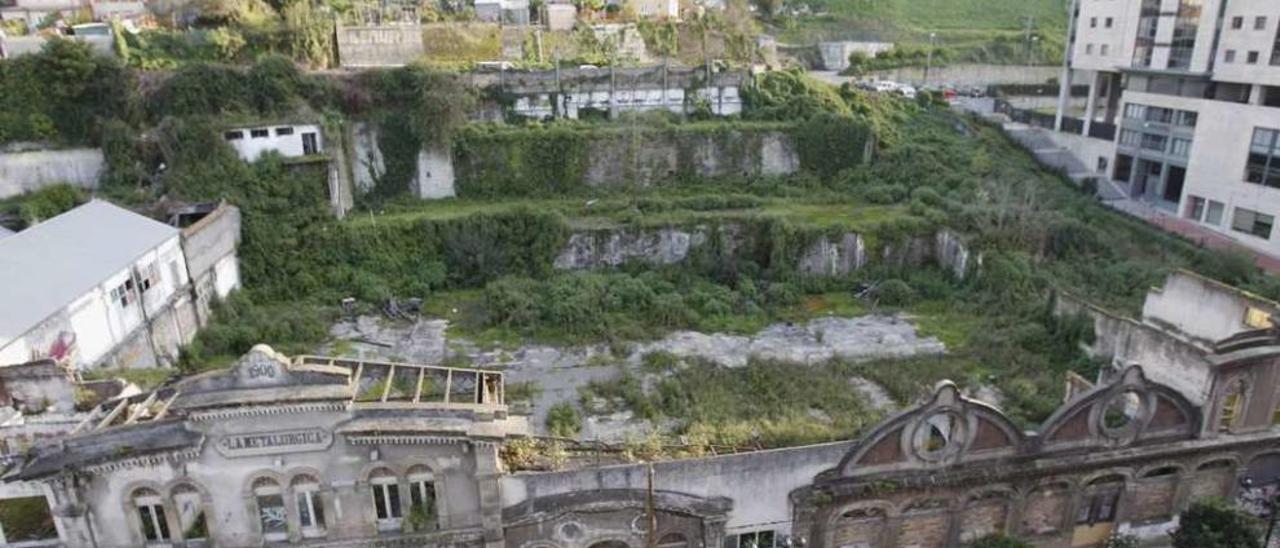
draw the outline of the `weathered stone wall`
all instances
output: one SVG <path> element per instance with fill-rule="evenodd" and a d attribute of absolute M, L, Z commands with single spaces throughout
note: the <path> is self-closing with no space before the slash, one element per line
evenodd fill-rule
<path fill-rule="evenodd" d="M 958 64 L 941 67 L 933 66 L 929 72 L 928 82 L 935 83 L 944 82 L 959 86 L 983 86 L 999 83 L 1016 83 L 1033 84 L 1044 83 L 1050 79 L 1058 77 L 1060 68 L 1051 66 L 988 65 L 980 64 Z M 867 77 L 883 80 L 889 80 L 917 85 L 924 84 L 924 67 L 906 67 L 872 72 Z"/>
<path fill-rule="evenodd" d="M 227 204 L 222 204 L 212 212 L 183 231 L 181 235 L 181 244 L 188 268 L 193 290 L 195 312 L 199 325 L 204 325 L 209 321 L 210 307 L 212 301 L 226 297 L 232 290 L 240 287 L 237 251 L 241 235 L 241 214 L 238 208 Z"/>
<path fill-rule="evenodd" d="M 1172 387 L 1190 400 L 1202 405 L 1208 402 L 1212 386 L 1210 379 L 1213 369 L 1207 360 L 1205 350 L 1180 339 L 1171 337 L 1157 328 L 1086 303 L 1070 295 L 1061 294 L 1058 299 L 1057 310 L 1059 314 L 1083 313 L 1093 318 L 1095 339 L 1087 350 L 1093 358 L 1109 359 L 1120 367 L 1130 364 L 1142 365 L 1147 375 L 1154 380 Z"/>
<path fill-rule="evenodd" d="M 348 68 L 390 67 L 407 65 L 419 59 L 424 54 L 423 29 L 418 25 L 393 25 L 348 27 L 338 24 L 336 32 L 339 60 L 342 67 Z"/>
<path fill-rule="evenodd" d="M 726 535 L 737 531 L 761 529 L 777 529 L 787 533 L 791 519 L 790 508 L 786 494 L 812 481 L 813 477 L 836 462 L 850 447 L 848 441 L 826 444 L 699 459 L 653 463 L 654 489 L 700 497 L 724 497 L 732 500 L 732 511 L 724 525 Z M 588 493 L 608 489 L 644 490 L 648 488 L 648 466 L 641 464 L 547 473 L 526 473 L 504 476 L 501 481 L 502 503 L 507 510 L 524 505 L 534 505 L 538 498 L 569 493 Z"/>
<path fill-rule="evenodd" d="M 711 228 L 707 227 L 680 228 L 670 227 L 653 229 L 633 228 L 582 230 L 572 233 L 564 248 L 553 263 L 556 268 L 574 270 L 614 267 L 634 261 L 658 265 L 675 264 L 685 261 L 694 250 L 708 242 Z M 946 229 L 931 236 L 920 236 L 886 247 L 880 259 L 888 264 L 916 266 L 935 263 L 962 280 L 972 268 L 968 246 L 957 236 Z M 851 231 L 837 237 L 821 235 L 802 251 L 794 267 L 800 273 L 818 276 L 844 276 L 868 264 L 868 253 L 862 236 Z M 743 244 L 740 227 L 731 223 L 717 227 L 723 252 L 730 254 Z"/>
<path fill-rule="evenodd" d="M 66 183 L 87 189 L 96 187 L 99 176 L 103 169 L 104 159 L 100 149 L 80 148 L 78 149 L 46 150 L 28 150 L 5 152 L 0 152 L 0 199 L 36 190 L 53 184 Z"/>
<path fill-rule="evenodd" d="M 1177 271 L 1169 273 L 1162 286 L 1149 291 L 1143 305 L 1143 321 L 1165 328 L 1207 345 L 1244 331 L 1257 328 L 1263 325 L 1249 326 L 1246 321 L 1252 308 L 1262 321 L 1280 310 L 1276 303 L 1188 271 Z"/>
<path fill-rule="evenodd" d="M 723 131 L 670 131 L 641 127 L 631 131 L 621 128 L 589 132 L 572 138 L 586 140 L 589 144 L 581 146 L 563 135 L 546 137 L 561 139 L 565 147 L 573 147 L 576 155 L 562 159 L 564 175 L 545 184 L 567 189 L 586 187 L 622 188 L 689 179 L 792 174 L 800 169 L 800 160 L 795 139 L 785 131 L 769 129 L 731 129 Z M 549 159 L 525 157 L 546 151 L 503 137 L 469 139 L 465 151 L 456 145 L 453 158 L 457 190 L 460 195 L 472 193 L 504 194 L 553 190 L 533 188 L 531 179 L 549 176 L 533 170 L 544 169 Z"/>

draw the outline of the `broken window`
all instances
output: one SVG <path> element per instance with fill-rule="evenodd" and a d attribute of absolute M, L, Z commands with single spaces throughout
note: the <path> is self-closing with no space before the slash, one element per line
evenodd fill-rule
<path fill-rule="evenodd" d="M 135 491 L 132 498 L 140 519 L 144 538 L 148 541 L 167 541 L 172 540 L 169 530 L 161 498 L 157 492 L 149 489 L 140 489 Z"/>
<path fill-rule="evenodd" d="M 371 493 L 378 524 L 380 530 L 399 529 L 402 515 L 398 479 L 394 474 L 385 468 L 381 468 L 370 474 Z"/>
<path fill-rule="evenodd" d="M 119 303 L 122 308 L 126 308 L 136 299 L 133 291 L 134 285 L 132 279 L 127 279 L 121 284 L 111 290 L 110 295 L 111 299 Z"/>
<path fill-rule="evenodd" d="M 1234 426 L 1242 408 L 1247 389 L 1247 383 L 1242 379 L 1237 379 L 1229 384 L 1226 392 L 1222 400 L 1219 418 L 1219 431 L 1228 431 Z"/>
<path fill-rule="evenodd" d="M 314 477 L 307 475 L 300 475 L 292 481 L 292 488 L 294 492 L 298 509 L 300 527 L 304 537 L 316 537 L 325 535 L 325 515 L 319 482 Z"/>
<path fill-rule="evenodd" d="M 410 513 L 415 530 L 433 530 L 437 528 L 437 498 L 433 472 L 425 466 L 418 465 L 410 469 L 408 475 L 411 508 Z"/>
<path fill-rule="evenodd" d="M 291 135 L 294 133 L 294 128 L 290 127 L 277 127 L 275 131 L 276 136 L 280 136 Z"/>
<path fill-rule="evenodd" d="M 58 533 L 52 517 L 47 499 L 43 496 L 9 498 L 0 500 L 0 529 L 8 543 L 13 543 L 58 540 Z"/>
<path fill-rule="evenodd" d="M 277 482 L 269 478 L 260 478 L 253 483 L 253 491 L 257 504 L 260 524 L 262 528 L 263 540 L 269 542 L 276 542 L 286 540 L 288 535 L 287 515 L 284 503 L 283 491 Z"/>
<path fill-rule="evenodd" d="M 1232 229 L 1236 231 L 1253 235 L 1265 239 L 1269 239 L 1275 217 L 1245 208 L 1236 207 L 1232 222 Z"/>
<path fill-rule="evenodd" d="M 253 138 L 264 138 L 269 137 L 269 130 L 264 128 L 262 129 L 254 129 L 250 131 L 250 136 Z"/>
<path fill-rule="evenodd" d="M 763 530 L 761 531 L 747 532 L 734 535 L 726 535 L 724 543 L 724 548 L 774 548 L 775 534 L 774 530 Z"/>
<path fill-rule="evenodd" d="M 173 503 L 177 513 L 179 526 L 183 533 L 183 539 L 187 541 L 194 541 L 208 539 L 208 530 L 202 497 L 199 491 L 194 487 L 188 484 L 180 484 L 173 489 L 172 494 Z"/>
<path fill-rule="evenodd" d="M 151 263 L 137 270 L 137 275 L 140 292 L 145 293 L 151 288 L 159 282 L 159 274 L 155 264 Z"/>

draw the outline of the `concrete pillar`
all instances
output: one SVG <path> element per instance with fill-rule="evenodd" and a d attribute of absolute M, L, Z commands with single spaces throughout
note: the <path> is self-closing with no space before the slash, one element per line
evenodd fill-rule
<path fill-rule="evenodd" d="M 1105 118 L 1104 121 L 1108 124 L 1115 124 L 1119 109 L 1120 101 L 1122 90 L 1121 85 L 1122 75 L 1118 73 L 1108 73 L 1107 98 Z"/>
<path fill-rule="evenodd" d="M 87 547 L 97 546 L 96 537 L 87 505 L 80 501 L 74 485 L 75 478 L 57 478 L 44 483 L 45 495 L 50 505 L 52 515 L 61 540 L 68 548 Z M 119 527 L 125 524 L 101 524 L 108 527 Z"/>
<path fill-rule="evenodd" d="M 1079 0 L 1072 0 L 1069 11 L 1067 39 L 1064 46 L 1062 70 L 1060 76 L 1060 85 L 1058 101 L 1058 106 L 1055 117 L 1054 130 L 1060 131 L 1070 95 L 1071 78 L 1071 56 L 1075 33 Z"/>
<path fill-rule="evenodd" d="M 483 529 L 485 548 L 504 548 L 504 532 L 502 522 L 502 503 L 500 491 L 500 479 L 503 474 L 499 460 L 497 443 L 478 442 L 472 445 L 475 461 L 476 478 L 480 501 L 481 525 Z"/>
<path fill-rule="evenodd" d="M 1088 92 L 1083 124 L 1082 134 L 1087 137 L 1089 134 L 1090 128 L 1096 114 L 1096 107 L 1099 83 L 1101 75 L 1098 71 L 1093 71 L 1089 77 Z"/>
<path fill-rule="evenodd" d="M 1262 106 L 1264 100 L 1265 90 L 1263 86 L 1259 84 L 1253 84 L 1251 87 L 1251 91 L 1249 99 L 1249 104 L 1256 106 Z"/>

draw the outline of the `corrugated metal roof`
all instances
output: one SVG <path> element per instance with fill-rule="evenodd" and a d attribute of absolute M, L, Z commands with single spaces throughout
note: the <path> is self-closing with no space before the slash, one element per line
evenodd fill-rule
<path fill-rule="evenodd" d="M 0 240 L 0 345 L 20 336 L 110 276 L 124 269 L 144 254 L 179 234 L 177 229 L 106 202 L 95 200 L 32 227 Z"/>

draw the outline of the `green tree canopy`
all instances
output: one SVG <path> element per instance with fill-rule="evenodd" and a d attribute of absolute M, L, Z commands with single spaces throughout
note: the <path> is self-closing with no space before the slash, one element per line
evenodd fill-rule
<path fill-rule="evenodd" d="M 1218 499 L 1195 502 L 1182 514 L 1179 528 L 1171 534 L 1173 547 L 1178 548 L 1261 548 L 1262 544 L 1256 527 L 1254 518 Z"/>

